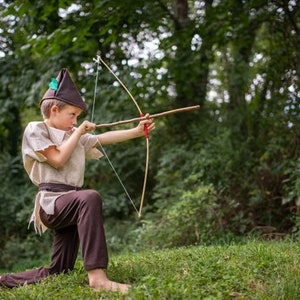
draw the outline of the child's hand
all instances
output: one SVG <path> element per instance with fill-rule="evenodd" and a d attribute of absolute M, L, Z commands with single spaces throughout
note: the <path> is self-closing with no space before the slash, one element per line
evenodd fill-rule
<path fill-rule="evenodd" d="M 95 124 L 88 121 L 83 121 L 83 122 L 78 128 L 79 132 L 80 130 L 81 135 L 82 135 L 94 130 L 95 128 Z"/>
<path fill-rule="evenodd" d="M 154 119 L 150 119 L 152 118 L 145 120 L 144 120 L 139 123 L 137 127 L 138 131 L 139 131 L 140 135 L 144 135 L 144 125 L 148 126 L 147 127 L 147 129 L 149 133 L 156 128 L 155 127 Z M 145 117 L 148 117 L 149 115 L 150 114 L 146 114 Z"/>

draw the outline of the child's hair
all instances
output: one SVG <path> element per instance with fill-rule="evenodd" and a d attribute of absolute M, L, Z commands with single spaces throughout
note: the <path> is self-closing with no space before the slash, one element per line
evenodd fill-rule
<path fill-rule="evenodd" d="M 60 109 L 61 109 L 67 105 L 68 104 L 64 102 L 56 99 L 45 99 L 47 100 L 43 100 L 40 106 L 41 113 L 44 119 L 50 117 L 50 113 L 51 107 L 55 105 Z"/>

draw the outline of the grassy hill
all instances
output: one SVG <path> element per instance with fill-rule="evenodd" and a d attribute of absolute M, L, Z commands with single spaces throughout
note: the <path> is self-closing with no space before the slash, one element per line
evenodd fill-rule
<path fill-rule="evenodd" d="M 38 284 L 26 286 L 14 289 L 0 289 L 0 299 L 69 299 L 181 299 L 257 299 L 261 300 L 265 299 L 284 300 L 300 299 L 300 244 L 295 242 L 255 241 L 248 241 L 241 244 L 229 244 L 223 245 L 201 246 L 158 251 L 151 251 L 111 257 L 108 274 L 111 279 L 122 282 L 131 283 L 133 287 L 128 295 L 124 296 L 114 293 L 104 292 L 98 293 L 91 291 L 87 284 L 86 274 L 82 266 L 82 261 L 78 262 L 74 271 L 67 275 L 61 275 L 49 278 Z"/>

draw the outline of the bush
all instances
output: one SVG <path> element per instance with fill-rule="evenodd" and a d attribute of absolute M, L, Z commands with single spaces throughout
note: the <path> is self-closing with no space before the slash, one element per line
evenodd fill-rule
<path fill-rule="evenodd" d="M 22 262 L 32 264 L 33 260 L 38 260 L 44 256 L 45 249 L 49 249 L 49 239 L 44 239 L 37 240 L 34 230 L 28 230 L 28 224 L 33 208 L 35 194 L 37 190 L 30 182 L 25 173 L 22 162 L 20 157 L 13 157 L 8 154 L 0 154 L 0 187 L 2 194 L 0 204 L 0 223 L 2 223 L 0 241 L 0 268 L 12 269 L 14 264 Z"/>
<path fill-rule="evenodd" d="M 158 211 L 162 217 L 156 221 L 144 221 L 144 225 L 135 232 L 139 232 L 141 241 L 135 242 L 143 245 L 147 245 L 153 248 L 160 248 L 207 243 L 214 239 L 218 238 L 224 232 L 222 219 L 223 215 L 218 202 L 218 198 L 214 190 L 211 186 L 200 186 L 192 191 L 183 192 L 178 201 L 168 208 L 164 208 Z"/>

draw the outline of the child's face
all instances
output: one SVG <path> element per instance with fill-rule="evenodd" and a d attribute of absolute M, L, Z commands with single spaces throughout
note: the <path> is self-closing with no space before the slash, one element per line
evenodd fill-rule
<path fill-rule="evenodd" d="M 49 119 L 50 124 L 54 127 L 58 129 L 68 131 L 72 129 L 77 123 L 77 119 L 83 110 L 79 108 L 71 105 L 67 105 L 60 109 L 56 106 L 51 107 L 51 113 Z"/>

